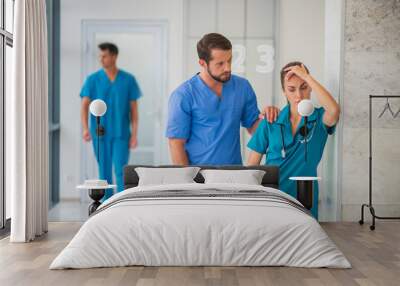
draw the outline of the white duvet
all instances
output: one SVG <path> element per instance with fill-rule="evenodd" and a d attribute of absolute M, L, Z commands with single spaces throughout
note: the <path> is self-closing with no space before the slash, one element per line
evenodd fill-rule
<path fill-rule="evenodd" d="M 203 190 L 207 188 L 216 188 L 220 190 L 261 190 L 275 193 L 296 202 L 296 200 L 278 190 L 261 186 L 230 184 L 180 184 L 175 185 L 136 187 L 117 194 L 101 205 L 99 209 L 105 208 L 87 220 L 72 240 L 50 265 L 50 269 L 108 267 L 135 265 L 156 266 L 281 266 L 349 268 L 350 264 L 341 252 L 330 239 L 315 219 L 292 205 L 255 198 L 199 198 L 195 197 L 175 198 L 155 198 L 114 202 L 137 192 L 177 190 Z"/>

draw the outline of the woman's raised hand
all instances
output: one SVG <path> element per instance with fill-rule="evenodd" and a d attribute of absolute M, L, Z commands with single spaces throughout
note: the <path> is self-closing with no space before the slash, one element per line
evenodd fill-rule
<path fill-rule="evenodd" d="M 306 81 L 309 74 L 308 73 L 303 64 L 301 66 L 295 65 L 297 66 L 292 66 L 285 69 L 288 73 L 286 75 L 286 80 L 288 80 L 294 75 L 295 75 L 304 80 L 305 81 Z"/>

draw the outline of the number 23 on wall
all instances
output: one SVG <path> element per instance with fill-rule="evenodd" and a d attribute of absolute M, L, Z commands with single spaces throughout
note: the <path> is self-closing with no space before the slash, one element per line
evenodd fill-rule
<path fill-rule="evenodd" d="M 258 62 L 255 67 L 255 70 L 259 73 L 264 73 L 262 74 L 271 73 L 274 69 L 274 50 L 273 46 L 266 44 L 258 45 L 256 49 L 258 54 Z M 233 47 L 233 56 L 232 71 L 236 73 L 245 73 L 246 69 L 245 63 L 246 59 L 246 46 L 239 44 L 235 44 Z"/>

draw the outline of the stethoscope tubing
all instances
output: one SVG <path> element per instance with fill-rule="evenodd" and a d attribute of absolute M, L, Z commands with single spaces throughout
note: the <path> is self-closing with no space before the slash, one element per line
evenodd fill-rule
<path fill-rule="evenodd" d="M 315 122 L 314 123 L 310 130 L 305 124 L 302 128 L 305 126 L 304 135 L 303 134 L 304 139 L 299 141 L 301 142 L 299 143 L 305 143 L 307 139 L 307 143 L 312 137 L 314 132 Z M 281 137 L 282 145 L 281 154 L 282 158 L 286 158 L 286 151 L 284 137 L 284 126 L 282 125 L 280 125 Z M 308 123 L 307 124 L 308 126 Z"/>

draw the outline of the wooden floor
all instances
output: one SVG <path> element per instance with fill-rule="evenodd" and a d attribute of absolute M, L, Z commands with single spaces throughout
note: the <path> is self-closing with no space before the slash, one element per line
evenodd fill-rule
<path fill-rule="evenodd" d="M 28 244 L 10 244 L 8 238 L 0 240 L 0 285 L 66 285 L 70 286 L 81 285 L 165 285 L 169 286 L 188 285 L 254 285 L 258 286 L 267 285 L 400 285 L 400 222 L 379 222 L 375 231 L 370 231 L 367 225 L 361 226 L 356 223 L 324 223 L 323 227 L 332 239 L 344 253 L 352 264 L 353 268 L 349 270 L 327 269 L 311 269 L 280 267 L 135 267 L 109 268 L 82 270 L 48 270 L 49 264 L 79 229 L 81 223 L 50 223 L 49 232 L 46 236 Z"/>

